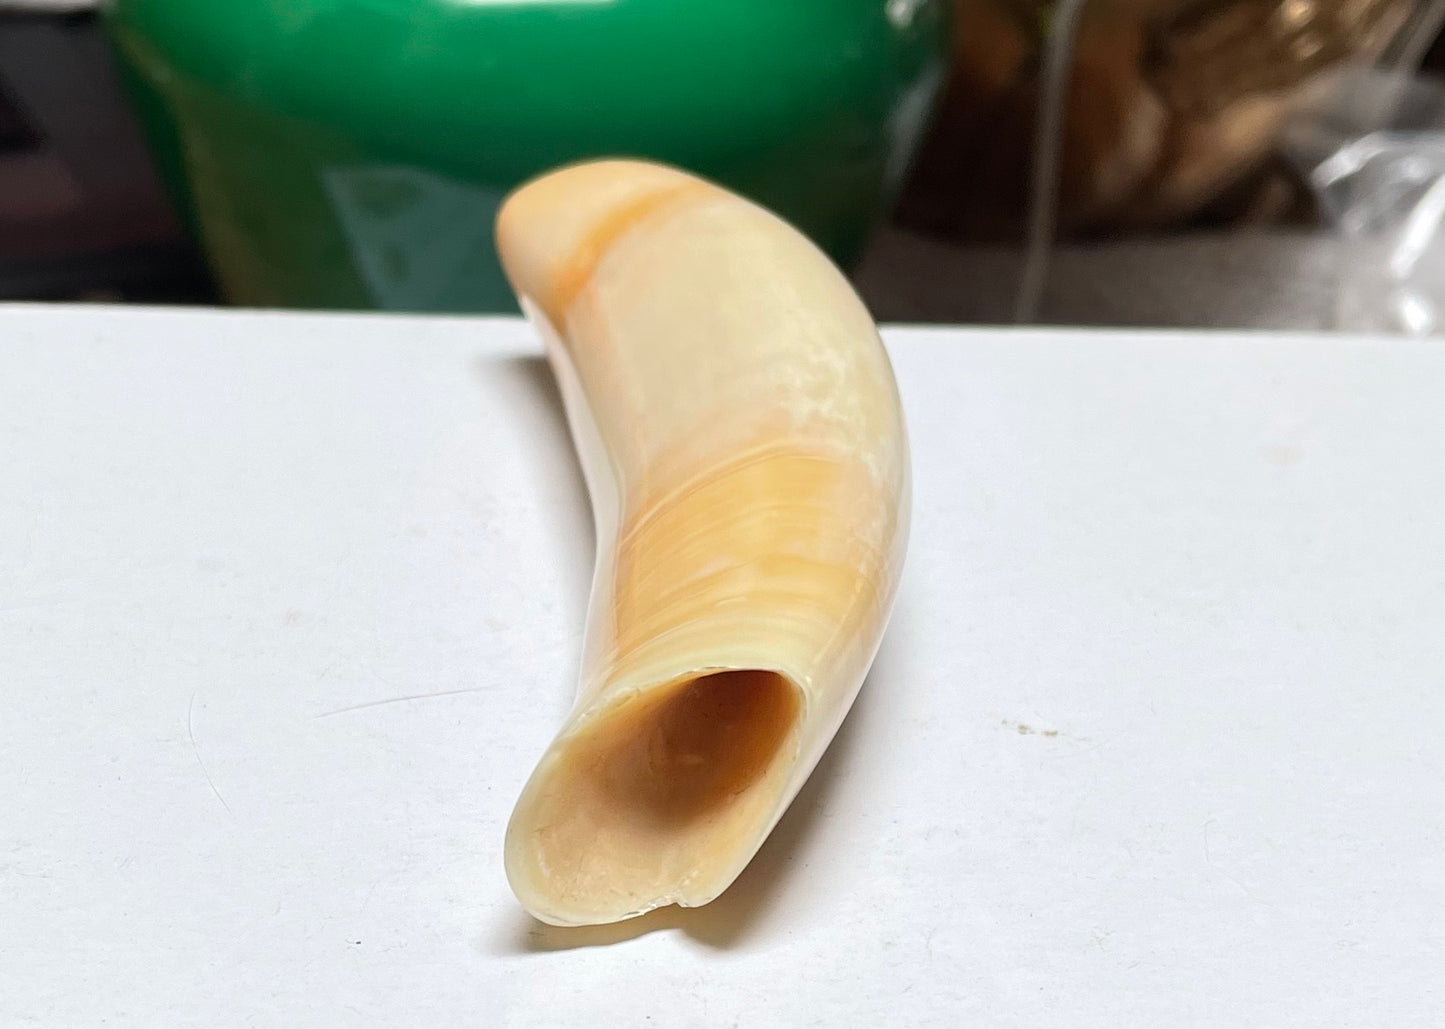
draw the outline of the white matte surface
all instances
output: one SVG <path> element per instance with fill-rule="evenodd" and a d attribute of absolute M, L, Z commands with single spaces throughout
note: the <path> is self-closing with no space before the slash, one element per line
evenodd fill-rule
<path fill-rule="evenodd" d="M 1445 348 L 1395 341 L 893 330 L 889 334 L 916 451 L 914 540 L 894 622 L 863 698 L 800 800 L 740 883 L 712 907 L 596 930 L 552 930 L 521 915 L 501 875 L 502 830 L 517 792 L 568 706 L 592 556 L 588 511 L 552 389 L 529 330 L 511 322 L 13 307 L 0 310 L 0 1026 L 800 1026 L 1439 1025 L 1445 993 Z"/>

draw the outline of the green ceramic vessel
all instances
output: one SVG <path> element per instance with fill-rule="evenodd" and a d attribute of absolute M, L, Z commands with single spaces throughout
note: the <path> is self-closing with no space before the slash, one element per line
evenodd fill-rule
<path fill-rule="evenodd" d="M 844 266 L 855 256 L 890 200 L 917 143 L 941 77 L 946 41 L 945 0 L 115 0 L 106 15 L 126 79 L 164 175 L 230 300 L 252 305 L 468 311 L 512 309 L 490 237 L 500 197 L 522 180 L 558 164 L 603 155 L 642 156 L 677 164 L 751 196 L 794 222 Z"/>

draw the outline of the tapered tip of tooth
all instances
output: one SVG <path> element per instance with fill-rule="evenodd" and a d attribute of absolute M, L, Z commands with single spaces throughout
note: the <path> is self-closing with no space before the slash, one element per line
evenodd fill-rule
<path fill-rule="evenodd" d="M 540 306 L 555 322 L 570 296 L 590 272 L 597 259 L 621 233 L 664 201 L 682 192 L 722 190 L 679 170 L 647 162 L 626 160 L 604 160 L 564 167 L 523 184 L 504 201 L 496 221 L 496 241 L 503 266 L 516 291 Z"/>
<path fill-rule="evenodd" d="M 506 865 L 514 892 L 533 915 L 555 925 L 614 923 L 669 904 L 701 906 L 722 893 L 749 861 L 778 817 L 798 754 L 798 727 L 802 714 L 802 693 L 788 678 L 771 671 L 735 670 L 685 677 L 636 694 L 559 737 L 526 788 L 508 829 Z"/>

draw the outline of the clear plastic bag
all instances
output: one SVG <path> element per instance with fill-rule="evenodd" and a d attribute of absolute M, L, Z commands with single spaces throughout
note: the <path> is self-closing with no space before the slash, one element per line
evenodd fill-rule
<path fill-rule="evenodd" d="M 1281 147 L 1305 174 L 1317 204 L 1321 231 L 1335 242 L 1337 275 L 1328 325 L 1336 330 L 1431 335 L 1445 332 L 1445 86 L 1438 81 L 1375 71 L 1354 74 L 1342 83 L 1335 102 L 1290 126 Z"/>
<path fill-rule="evenodd" d="M 1341 236 L 1342 263 L 1334 325 L 1341 330 L 1431 335 L 1445 331 L 1445 133 L 1375 133 L 1348 144 L 1316 168 L 1312 177 L 1325 211 Z"/>

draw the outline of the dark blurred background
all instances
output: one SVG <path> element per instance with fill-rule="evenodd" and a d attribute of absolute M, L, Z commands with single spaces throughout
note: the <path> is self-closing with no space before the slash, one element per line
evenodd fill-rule
<path fill-rule="evenodd" d="M 84 0 L 0 0 L 0 300 L 220 303 L 225 299 L 159 180 L 128 100 L 118 85 L 115 58 L 98 16 Z M 1113 213 L 1068 223 L 1070 196 L 1064 198 L 1039 320 L 1085 324 L 1228 325 L 1282 328 L 1328 328 L 1340 254 L 1340 240 L 1322 232 L 1296 172 L 1273 157 L 1259 160 L 1197 210 L 1141 226 Z M 879 318 L 914 321 L 993 322 L 1010 321 L 1022 257 L 1021 216 L 1030 137 L 1017 125 L 1037 102 L 1037 73 L 1012 71 L 1014 84 L 982 115 L 980 69 L 968 51 L 991 47 L 986 63 L 1010 47 L 988 38 L 989 26 L 955 26 L 953 78 L 942 94 L 934 133 L 921 148 L 901 200 L 851 271 Z M 1427 74 L 1445 65 L 1445 49 L 1438 38 L 1429 46 L 1420 69 Z M 1098 80 L 1073 84 L 1078 96 L 1107 96 L 1117 83 Z M 987 161 L 957 142 L 982 131 Z M 1268 7 L 1278 19 L 1306 0 L 1270 0 Z M 1015 192 L 1013 206 L 994 199 Z M 1308 56 L 1295 39 L 1292 55 Z M 1078 73 L 1090 73 L 1086 53 Z M 1069 111 L 1076 123 L 1088 112 Z M 1062 173 L 1071 175 L 1067 151 Z"/>
<path fill-rule="evenodd" d="M 110 51 L 93 12 L 55 13 L 39 9 L 0 9 L 0 300 L 125 300 L 143 302 L 213 302 L 218 298 L 201 256 L 183 232 L 160 185 L 128 104 L 119 89 Z"/>

